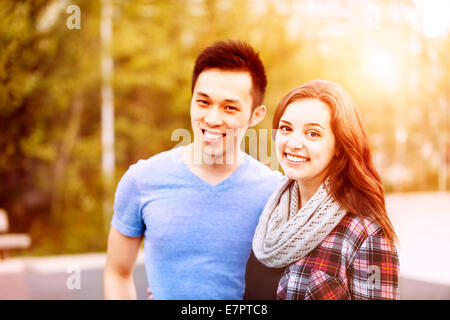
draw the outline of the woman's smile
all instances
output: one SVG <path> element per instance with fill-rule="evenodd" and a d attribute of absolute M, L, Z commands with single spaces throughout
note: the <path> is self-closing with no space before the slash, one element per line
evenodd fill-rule
<path fill-rule="evenodd" d="M 301 165 L 305 164 L 311 160 L 309 158 L 298 155 L 294 155 L 289 153 L 285 153 L 286 162 L 290 164 L 297 165 Z"/>

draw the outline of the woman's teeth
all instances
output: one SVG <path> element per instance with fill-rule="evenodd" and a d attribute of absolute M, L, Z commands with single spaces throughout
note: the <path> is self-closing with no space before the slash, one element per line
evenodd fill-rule
<path fill-rule="evenodd" d="M 286 158 L 290 161 L 292 162 L 296 162 L 300 163 L 301 162 L 306 162 L 310 160 L 308 159 L 303 157 L 299 157 L 288 154 L 286 154 Z"/>

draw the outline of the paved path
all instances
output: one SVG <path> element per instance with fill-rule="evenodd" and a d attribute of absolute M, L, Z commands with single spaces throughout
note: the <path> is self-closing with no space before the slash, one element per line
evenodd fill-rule
<path fill-rule="evenodd" d="M 450 286 L 450 193 L 413 193 L 407 194 L 389 195 L 386 199 L 386 205 L 387 209 L 400 241 L 398 248 L 401 272 L 404 277 L 417 280 L 441 284 Z"/>
<path fill-rule="evenodd" d="M 81 269 L 80 280 L 80 289 L 69 289 L 67 283 L 72 274 L 64 272 L 53 272 L 49 273 L 31 272 L 18 272 L 6 274 L 0 274 L 0 299 L 43 299 L 58 300 L 63 299 L 76 300 L 83 299 L 90 300 L 103 299 L 103 269 Z M 450 299 L 450 286 L 420 281 L 401 277 L 400 280 L 400 294 L 402 299 Z M 138 299 L 146 299 L 146 279 L 144 266 L 141 262 L 135 269 L 134 276 L 138 297 Z"/>
<path fill-rule="evenodd" d="M 386 198 L 387 207 L 395 228 L 400 239 L 399 252 L 401 268 L 400 279 L 400 293 L 402 299 L 450 299 L 450 256 L 448 247 L 450 243 L 450 193 L 442 194 L 427 194 L 391 195 Z M 100 253 L 40 258 L 16 258 L 0 262 L 0 299 L 103 299 L 103 269 L 105 262 L 105 253 Z M 135 283 L 139 299 L 146 299 L 146 278 L 143 263 L 143 255 L 141 251 L 134 274 Z M 79 280 L 80 289 L 73 288 L 74 284 L 73 279 L 79 269 Z"/>
<path fill-rule="evenodd" d="M 24 258 L 10 259 L 0 263 L 0 299 L 72 299 L 76 300 L 81 299 L 103 299 L 103 270 L 107 256 L 103 253 L 94 253 L 92 254 L 60 256 L 41 258 Z M 134 278 L 138 295 L 138 299 L 146 299 L 147 284 L 144 266 L 144 258 L 142 250 L 139 255 L 136 267 L 134 273 Z"/>

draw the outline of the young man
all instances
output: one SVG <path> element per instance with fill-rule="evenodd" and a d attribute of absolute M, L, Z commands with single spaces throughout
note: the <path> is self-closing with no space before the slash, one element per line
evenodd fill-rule
<path fill-rule="evenodd" d="M 281 173 L 272 171 L 239 149 L 247 128 L 258 124 L 266 115 L 266 107 L 262 105 L 266 86 L 266 78 L 263 65 L 257 53 L 247 44 L 235 41 L 215 42 L 197 57 L 192 78 L 191 122 L 194 134 L 194 142 L 187 146 L 160 153 L 146 160 L 141 160 L 131 166 L 121 179 L 116 191 L 112 224 L 109 236 L 107 258 L 104 277 L 105 283 L 105 298 L 116 299 L 137 298 L 132 273 L 143 237 L 147 279 L 154 299 L 243 299 L 245 266 L 251 249 L 252 236 L 260 215 L 270 195 L 281 179 Z"/>

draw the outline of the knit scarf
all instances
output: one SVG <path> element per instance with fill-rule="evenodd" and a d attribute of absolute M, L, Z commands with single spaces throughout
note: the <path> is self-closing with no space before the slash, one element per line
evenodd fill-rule
<path fill-rule="evenodd" d="M 252 244 L 255 257 L 266 266 L 272 268 L 281 268 L 297 261 L 312 251 L 317 245 L 321 243 L 346 214 L 346 210 L 342 208 L 338 204 L 327 191 L 329 180 L 324 181 L 310 200 L 299 210 L 299 194 L 297 182 L 285 177 L 280 185 L 272 195 L 265 207 L 257 225 Z"/>

